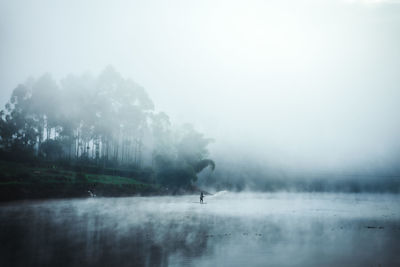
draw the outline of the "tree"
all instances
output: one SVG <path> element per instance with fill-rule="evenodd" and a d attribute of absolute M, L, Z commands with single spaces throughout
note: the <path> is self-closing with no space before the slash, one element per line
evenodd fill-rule
<path fill-rule="evenodd" d="M 210 165 L 213 171 L 215 168 L 215 164 L 212 160 L 204 158 L 208 155 L 207 145 L 212 141 L 212 139 L 206 138 L 200 133 L 195 130 L 192 125 L 186 124 L 176 134 L 177 137 L 172 149 L 168 151 L 158 152 L 154 158 L 158 179 L 161 184 L 176 187 L 186 187 L 197 181 L 197 174 Z"/>
<path fill-rule="evenodd" d="M 29 90 L 24 85 L 20 85 L 15 88 L 9 101 L 6 105 L 6 109 L 1 112 L 0 132 L 2 149 L 7 152 L 15 154 L 20 154 L 23 156 L 30 156 L 33 154 L 37 136 L 37 125 L 32 115 L 28 112 L 30 104 L 31 104 Z"/>
<path fill-rule="evenodd" d="M 47 139 L 47 140 L 43 142 L 41 148 L 40 146 L 40 151 L 41 153 L 46 159 L 51 160 L 59 159 L 62 156 L 63 150 L 61 143 L 59 141 L 50 139 Z"/>

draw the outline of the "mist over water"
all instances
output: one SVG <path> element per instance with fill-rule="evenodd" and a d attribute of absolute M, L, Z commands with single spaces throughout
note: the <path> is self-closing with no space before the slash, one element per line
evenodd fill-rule
<path fill-rule="evenodd" d="M 398 252 L 400 236 L 400 200 L 398 195 L 386 194 L 338 194 L 280 193 L 266 194 L 221 192 L 205 198 L 206 204 L 200 205 L 196 196 L 161 197 L 105 198 L 78 200 L 41 201 L 3 204 L 0 213 L 1 231 L 0 262 L 9 266 L 198 266 L 378 266 L 394 266 L 400 263 Z"/>
<path fill-rule="evenodd" d="M 400 0 L 207 0 L 195 1 L 167 0 L 61 1 L 47 0 L 35 1 L 0 1 L 0 201 L 10 201 L 0 203 L 0 266 L 249 266 L 400 266 Z M 205 203 L 200 205 L 197 195 L 178 195 L 199 193 L 206 192 Z M 132 196 L 142 194 L 155 196 L 110 198 L 104 196 Z M 37 198 L 46 200 L 9 202 L 16 200 Z"/>

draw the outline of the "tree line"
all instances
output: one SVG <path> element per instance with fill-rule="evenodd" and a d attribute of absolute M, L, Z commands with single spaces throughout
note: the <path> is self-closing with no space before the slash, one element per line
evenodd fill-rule
<path fill-rule="evenodd" d="M 102 168 L 117 168 L 140 169 L 146 167 L 154 171 L 159 182 L 166 185 L 187 185 L 197 179 L 196 173 L 208 166 L 215 167 L 214 162 L 206 158 L 208 154 L 207 147 L 212 140 L 199 133 L 189 124 L 178 127 L 173 127 L 167 114 L 155 111 L 154 103 L 142 87 L 130 79 L 124 78 L 109 65 L 97 77 L 89 74 L 77 75 L 69 75 L 59 81 L 54 80 L 50 74 L 46 74 L 37 79 L 31 78 L 16 87 L 4 109 L 0 111 L 0 150 L 2 158 L 8 160 L 38 160 L 54 162 L 60 161 Z"/>

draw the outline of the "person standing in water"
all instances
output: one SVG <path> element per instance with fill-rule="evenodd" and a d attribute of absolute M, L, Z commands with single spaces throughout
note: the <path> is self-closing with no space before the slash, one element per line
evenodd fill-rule
<path fill-rule="evenodd" d="M 203 200 L 204 196 L 203 192 L 201 192 L 200 197 L 200 204 L 203 204 Z"/>

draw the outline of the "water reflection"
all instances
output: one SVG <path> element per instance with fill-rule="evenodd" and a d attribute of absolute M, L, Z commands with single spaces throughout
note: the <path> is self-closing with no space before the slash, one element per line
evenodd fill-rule
<path fill-rule="evenodd" d="M 399 196 L 390 195 L 282 194 L 227 194 L 207 198 L 208 205 L 196 205 L 197 196 L 132 198 L 107 198 L 19 203 L 3 205 L 0 210 L 0 266 L 7 266 L 269 266 L 318 266 L 335 265 L 391 266 L 400 264 L 400 257 L 397 252 L 400 247 L 400 221 Z"/>

